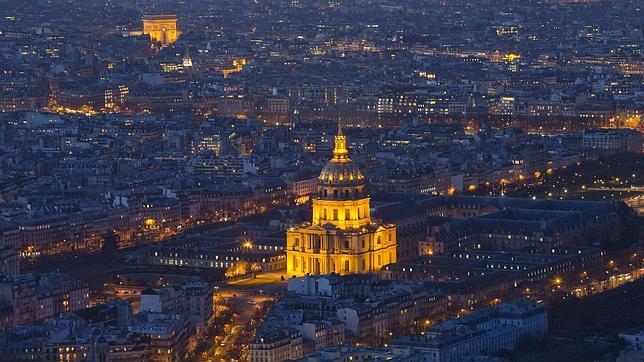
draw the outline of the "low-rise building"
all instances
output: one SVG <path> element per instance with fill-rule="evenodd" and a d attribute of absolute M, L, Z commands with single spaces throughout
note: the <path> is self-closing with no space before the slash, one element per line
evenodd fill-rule
<path fill-rule="evenodd" d="M 375 343 L 387 341 L 392 334 L 417 325 L 429 324 L 431 320 L 443 320 L 447 309 L 447 298 L 443 294 L 431 292 L 418 283 L 384 281 L 373 275 L 332 275 L 308 276 L 289 279 L 288 293 L 284 295 L 267 316 L 258 330 L 250 348 L 252 361 L 283 361 L 284 356 L 288 355 L 293 342 L 300 350 L 295 350 L 305 356 L 319 350 L 357 343 Z M 291 329 L 298 330 L 297 336 L 286 332 Z"/>
<path fill-rule="evenodd" d="M 636 130 L 628 129 L 593 129 L 584 131 L 582 138 L 584 148 L 591 150 L 599 150 L 611 152 L 640 152 L 642 148 L 642 138 L 641 133 Z"/>
<path fill-rule="evenodd" d="M 6 276 L 0 280 L 0 304 L 6 312 L 5 317 L 0 320 L 4 325 L 0 326 L 6 328 L 13 325 L 22 325 L 39 321 L 64 313 L 75 311 L 89 306 L 89 288 L 85 282 L 73 279 L 66 275 L 58 273 L 49 273 L 45 274 L 23 274 Z"/>
<path fill-rule="evenodd" d="M 511 350 L 515 348 L 520 338 L 527 336 L 539 336 L 544 334 L 548 331 L 547 316 L 544 305 L 525 299 L 518 299 L 508 303 L 505 303 L 433 326 L 421 337 L 401 337 L 394 340 L 391 345 L 397 347 L 416 348 L 425 353 L 426 361 L 433 362 L 442 362 L 462 360 L 505 350 Z"/>

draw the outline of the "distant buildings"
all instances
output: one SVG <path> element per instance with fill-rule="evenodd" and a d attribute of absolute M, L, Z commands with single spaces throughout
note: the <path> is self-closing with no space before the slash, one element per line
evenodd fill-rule
<path fill-rule="evenodd" d="M 547 282 L 558 275 L 574 272 L 580 273 L 603 262 L 605 253 L 599 249 L 577 247 L 541 249 L 535 247 L 509 251 L 485 251 L 460 249 L 454 249 L 443 255 L 426 256 L 385 266 L 380 275 L 385 279 L 419 281 L 424 281 L 426 286 L 442 292 L 448 295 L 453 306 L 461 306 L 465 307 L 484 304 L 515 288 L 523 283 L 541 281 Z"/>
<path fill-rule="evenodd" d="M 133 361 L 137 360 L 167 362 L 184 360 L 196 341 L 204 336 L 207 326 L 211 325 L 214 313 L 213 302 L 213 289 L 211 285 L 199 282 L 189 282 L 179 286 L 168 286 L 145 290 L 135 302 L 140 312 L 133 314 L 129 302 L 119 301 L 91 306 L 84 305 L 57 311 L 37 320 L 26 321 L 19 326 L 5 326 L 6 330 L 0 331 L 0 351 L 4 359 L 45 361 L 47 360 L 88 361 Z M 41 278 L 52 278 L 44 274 Z M 28 304 L 23 308 L 31 308 Z M 73 294 L 70 303 L 74 301 Z"/>
<path fill-rule="evenodd" d="M 90 114 L 102 111 L 118 111 L 124 109 L 127 96 L 129 91 L 127 86 L 122 84 L 110 84 L 106 82 L 101 82 L 93 84 L 88 84 L 85 82 L 69 82 L 60 84 L 57 88 L 55 100 L 57 105 L 62 111 L 72 113 L 85 113 Z"/>
<path fill-rule="evenodd" d="M 34 323 L 66 313 L 89 307 L 89 288 L 85 282 L 73 279 L 66 275 L 57 273 L 47 273 L 45 274 L 22 274 L 5 276 L 0 279 L 0 329 L 7 328 L 11 326 Z"/>
<path fill-rule="evenodd" d="M 360 361 L 364 360 L 375 361 L 404 362 L 426 362 L 426 356 L 418 350 L 406 348 L 402 349 L 398 348 L 363 348 L 348 346 L 342 346 L 340 347 L 331 347 L 322 349 L 295 361 L 302 362 L 330 362 L 353 361 Z"/>
<path fill-rule="evenodd" d="M 100 305 L 47 320 L 39 325 L 15 327 L 0 332 L 0 351 L 5 359 L 16 361 L 23 360 L 45 361 L 52 360 L 81 361 L 86 360 L 97 361 L 101 360 L 112 361 L 149 361 L 170 362 L 184 359 L 188 350 L 188 342 L 193 332 L 186 318 L 182 314 L 162 313 L 142 313 L 132 316 L 129 305 L 123 301 L 106 305 Z"/>
<path fill-rule="evenodd" d="M 300 332 L 295 329 L 285 329 L 287 330 L 263 331 L 261 337 L 254 339 L 249 346 L 249 361 L 255 362 L 266 361 L 280 361 L 295 360 L 304 356 L 303 347 L 303 338 Z M 320 334 L 319 330 L 317 333 Z"/>
<path fill-rule="evenodd" d="M 5 223 L 0 226 L 0 274 L 7 275 L 15 275 L 20 273 L 20 263 L 18 255 L 19 243 L 18 232 L 18 228 L 15 224 Z"/>
<path fill-rule="evenodd" d="M 487 250 L 510 251 L 530 247 L 546 250 L 559 247 L 586 246 L 618 240 L 631 215 L 626 205 L 607 202 L 564 200 L 537 200 L 501 197 L 442 196 L 436 197 L 408 194 L 397 194 L 398 199 L 380 202 L 375 212 L 387 221 L 406 224 L 398 238 L 399 248 L 409 251 L 400 257 L 402 259 L 421 254 L 431 254 L 450 249 L 463 248 L 470 250 Z M 426 240 L 419 240 L 419 233 L 425 236 Z"/>
<path fill-rule="evenodd" d="M 184 359 L 188 349 L 188 340 L 194 334 L 189 325 L 188 320 L 179 314 L 151 313 L 141 313 L 128 322 L 127 332 L 144 336 L 149 338 L 148 350 L 151 355 L 150 360 L 162 362 L 170 362 Z"/>
<path fill-rule="evenodd" d="M 179 311 L 184 312 L 188 315 L 188 319 L 191 325 L 196 328 L 197 334 L 201 334 L 209 321 L 213 314 L 213 289 L 211 285 L 201 282 L 187 282 L 179 286 L 174 286 L 159 288 L 152 288 L 142 291 L 138 308 L 140 312 L 166 313 Z"/>
<path fill-rule="evenodd" d="M 154 246 L 143 252 L 139 261 L 142 266 L 162 266 L 170 268 L 187 269 L 210 269 L 233 270 L 238 266 L 245 271 L 235 274 L 235 276 L 253 271 L 277 272 L 286 270 L 286 256 L 284 252 L 283 238 L 269 238 L 247 237 L 234 240 L 232 238 L 212 239 L 208 238 L 169 243 L 162 246 Z M 248 265 L 241 268 L 241 264 Z"/>
<path fill-rule="evenodd" d="M 547 314 L 543 305 L 531 301 L 527 299 L 520 299 L 505 303 L 458 318 L 447 321 L 431 327 L 423 337 L 400 337 L 391 342 L 391 346 L 413 348 L 420 350 L 426 357 L 425 361 L 436 362 L 443 362 L 464 360 L 501 351 L 514 349 L 521 338 L 528 336 L 540 336 L 545 334 L 548 330 Z"/>
<path fill-rule="evenodd" d="M 393 280 L 424 281 L 425 285 L 448 295 L 453 306 L 471 306 L 485 303 L 523 284 L 547 279 L 567 273 L 583 271 L 601 264 L 606 253 L 599 247 L 620 239 L 634 214 L 624 204 L 566 200 L 534 200 L 502 197 L 428 196 L 417 194 L 385 194 L 379 196 L 376 214 L 384 220 L 398 224 L 398 243 L 399 257 L 396 262 L 383 266 L 380 273 L 383 278 Z"/>
<path fill-rule="evenodd" d="M 544 306 L 527 299 L 518 299 L 437 324 L 432 323 L 443 319 L 447 308 L 447 298 L 443 295 L 433 293 L 418 283 L 382 281 L 375 277 L 358 275 L 340 276 L 334 274 L 325 276 L 295 278 L 289 279 L 289 294 L 283 297 L 271 311 L 259 328 L 249 350 L 249 361 L 277 362 L 300 358 L 304 361 L 333 361 L 363 358 L 408 361 L 453 361 L 513 349 L 521 338 L 528 336 L 540 336 L 548 331 L 547 317 Z M 421 336 L 403 336 L 388 342 L 389 337 L 409 327 L 429 327 Z M 384 342 L 395 348 L 393 350 L 383 349 L 364 349 L 349 347 L 364 344 L 374 346 Z"/>
<path fill-rule="evenodd" d="M 386 340 L 391 334 L 413 326 L 427 324 L 432 320 L 444 318 L 447 308 L 447 298 L 442 294 L 431 292 L 418 283 L 383 281 L 372 275 L 332 275 L 298 277 L 289 280 L 288 291 L 271 311 L 257 331 L 249 350 L 249 360 L 255 362 L 276 362 L 301 358 L 319 350 L 324 352 L 315 355 L 325 355 L 326 351 L 340 351 L 334 347 L 361 343 L 373 343 Z"/>
<path fill-rule="evenodd" d="M 595 150 L 613 152 L 641 152 L 642 148 L 642 137 L 640 133 L 636 131 L 628 129 L 593 129 L 584 131 L 582 138 L 584 147 L 589 150 Z"/>

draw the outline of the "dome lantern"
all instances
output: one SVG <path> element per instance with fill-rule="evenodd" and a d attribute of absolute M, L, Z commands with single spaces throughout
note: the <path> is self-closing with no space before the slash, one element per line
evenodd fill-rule
<path fill-rule="evenodd" d="M 335 138 L 333 153 L 333 157 L 323 167 L 319 177 L 319 196 L 323 198 L 331 198 L 335 199 L 342 198 L 347 198 L 351 199 L 355 198 L 364 197 L 364 177 L 360 169 L 353 163 L 349 157 L 346 142 L 346 137 L 344 136 L 340 127 L 338 127 L 338 132 Z"/>

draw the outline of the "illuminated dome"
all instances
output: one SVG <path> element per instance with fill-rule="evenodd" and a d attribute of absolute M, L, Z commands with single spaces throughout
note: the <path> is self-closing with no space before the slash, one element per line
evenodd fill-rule
<path fill-rule="evenodd" d="M 356 165 L 351 162 L 334 162 L 331 159 L 323 168 L 319 177 L 319 185 L 338 186 L 356 186 L 363 185 L 364 181 L 364 177 L 360 169 Z"/>
<path fill-rule="evenodd" d="M 335 143 L 333 153 L 333 158 L 326 163 L 321 172 L 319 178 L 319 196 L 324 198 L 343 199 L 350 199 L 364 196 L 364 176 L 361 171 L 351 160 L 348 156 L 348 151 L 346 147 L 346 138 L 339 129 L 338 133 L 335 137 Z"/>
<path fill-rule="evenodd" d="M 396 225 L 386 224 L 371 219 L 370 197 L 366 194 L 364 176 L 358 167 L 352 163 L 348 156 L 345 137 L 339 128 L 335 141 L 333 156 L 323 168 L 319 177 L 318 196 L 312 199 L 312 221 L 295 228 L 290 228 L 286 233 L 286 270 L 289 275 L 321 275 L 335 273 L 342 275 L 351 274 L 376 274 L 381 271 L 384 265 L 395 263 L 397 259 Z"/>

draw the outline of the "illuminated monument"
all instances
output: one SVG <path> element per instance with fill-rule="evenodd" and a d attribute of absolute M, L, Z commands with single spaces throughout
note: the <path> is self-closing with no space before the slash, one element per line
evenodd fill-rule
<path fill-rule="evenodd" d="M 177 28 L 177 19 L 176 15 L 144 15 L 142 19 L 143 21 L 143 34 L 148 35 L 153 42 L 160 42 L 162 46 L 166 47 L 175 42 L 176 42 L 181 32 Z"/>
<path fill-rule="evenodd" d="M 358 167 L 350 160 L 346 146 L 346 139 L 339 128 L 336 136 L 332 159 L 324 166 L 319 177 L 318 196 L 313 202 L 312 222 L 287 231 L 287 271 L 289 275 L 322 274 L 332 273 L 345 274 L 378 272 L 382 266 L 396 261 L 396 225 L 377 223 L 370 218 L 370 199 L 365 191 L 364 176 Z"/>

